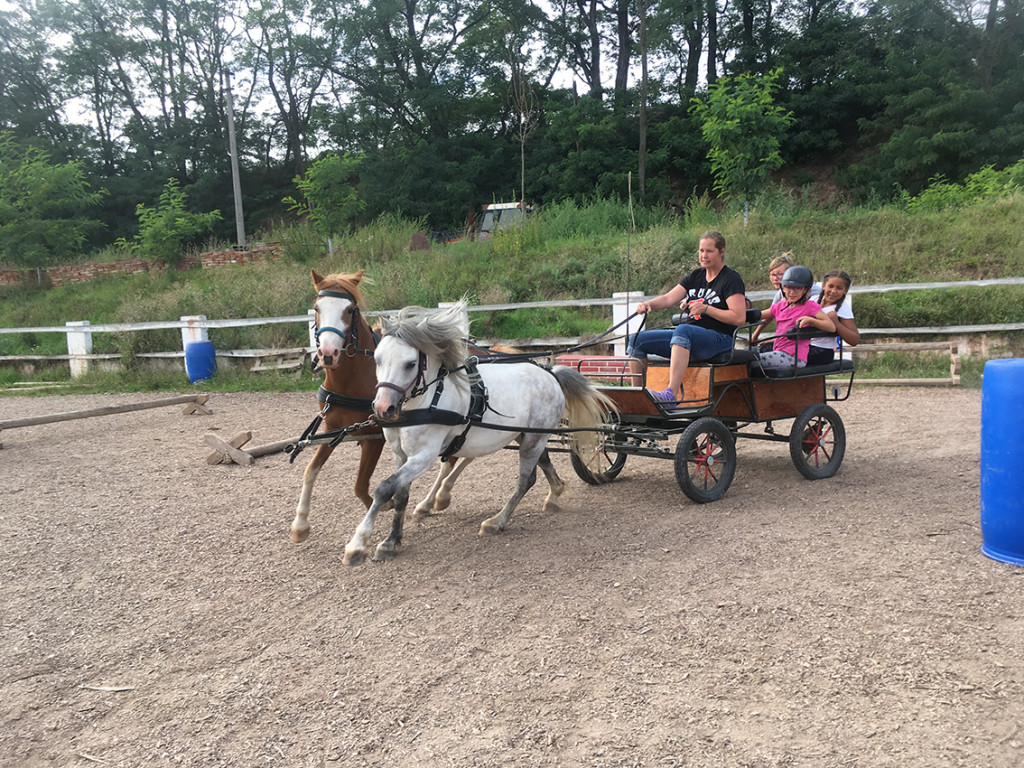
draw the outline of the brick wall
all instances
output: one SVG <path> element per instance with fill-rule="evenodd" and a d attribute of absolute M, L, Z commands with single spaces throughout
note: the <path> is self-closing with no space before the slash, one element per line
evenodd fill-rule
<path fill-rule="evenodd" d="M 82 282 L 112 274 L 137 274 L 145 272 L 160 272 L 167 268 L 163 263 L 141 259 L 128 259 L 111 262 L 92 262 L 43 268 L 37 273 L 37 269 L 0 269 L 0 285 L 14 285 L 24 282 L 35 282 L 40 275 L 45 283 L 55 286 L 76 282 Z M 282 251 L 279 243 L 261 243 L 253 246 L 252 250 L 240 251 L 231 250 L 210 252 L 183 257 L 175 268 L 182 271 L 198 267 L 209 269 L 235 265 L 251 264 L 263 258 L 279 259 Z"/>

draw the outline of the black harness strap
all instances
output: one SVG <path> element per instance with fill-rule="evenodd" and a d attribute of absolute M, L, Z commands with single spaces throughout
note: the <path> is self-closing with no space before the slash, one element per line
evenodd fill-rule
<path fill-rule="evenodd" d="M 399 427 L 425 425 L 429 424 L 449 426 L 466 425 L 465 430 L 450 441 L 440 454 L 441 461 L 446 461 L 461 449 L 465 442 L 469 429 L 482 423 L 484 414 L 488 409 L 488 393 L 477 368 L 475 359 L 470 359 L 465 366 L 470 383 L 470 403 L 467 415 L 437 407 L 444 388 L 444 382 L 450 371 L 441 366 L 435 379 L 435 391 L 430 405 L 426 408 L 403 411 L 397 420 L 380 425 L 386 427 Z"/>
<path fill-rule="evenodd" d="M 348 410 L 356 411 L 362 413 L 370 413 L 372 409 L 373 398 L 354 397 L 329 390 L 321 385 L 317 393 L 317 399 L 322 403 L 329 407 L 336 407 Z"/>

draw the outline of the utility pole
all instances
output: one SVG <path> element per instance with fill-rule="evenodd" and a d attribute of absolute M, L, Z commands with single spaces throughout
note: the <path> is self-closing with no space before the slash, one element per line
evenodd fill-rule
<path fill-rule="evenodd" d="M 236 250 L 245 250 L 246 242 L 237 149 L 233 111 L 232 95 L 230 78 L 231 72 L 225 68 L 223 76 L 229 144 L 229 152 L 231 165 L 237 241 Z"/>

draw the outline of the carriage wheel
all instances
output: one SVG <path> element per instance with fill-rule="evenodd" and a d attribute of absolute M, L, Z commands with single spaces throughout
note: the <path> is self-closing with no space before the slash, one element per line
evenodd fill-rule
<path fill-rule="evenodd" d="M 676 448 L 674 464 L 677 483 L 687 497 L 697 503 L 706 503 L 720 499 L 727 491 L 734 477 L 736 466 L 735 438 L 722 422 L 708 416 L 698 419 L 688 426 L 680 438 Z"/>
<path fill-rule="evenodd" d="M 618 452 L 608 446 L 608 441 L 606 435 L 598 435 L 597 457 L 593 468 L 589 467 L 574 449 L 570 452 L 571 464 L 578 477 L 589 484 L 598 485 L 613 481 L 620 473 L 627 459 L 627 454 Z"/>
<path fill-rule="evenodd" d="M 837 412 L 830 406 L 821 403 L 808 406 L 796 418 L 789 438 L 791 458 L 798 471 L 806 478 L 812 480 L 828 478 L 836 474 L 844 458 L 846 443 L 845 427 Z"/>

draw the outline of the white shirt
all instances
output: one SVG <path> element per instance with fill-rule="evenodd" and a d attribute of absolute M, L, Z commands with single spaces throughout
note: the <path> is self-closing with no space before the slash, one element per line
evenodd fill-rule
<path fill-rule="evenodd" d="M 851 296 L 848 293 L 843 300 L 837 312 L 836 305 L 832 305 L 822 308 L 825 313 L 834 313 L 838 319 L 854 319 Z M 813 346 L 836 350 L 839 345 L 839 335 L 832 337 L 819 337 L 811 339 L 811 343 Z M 838 325 L 836 318 L 832 319 Z"/>

